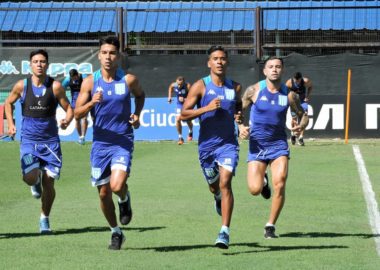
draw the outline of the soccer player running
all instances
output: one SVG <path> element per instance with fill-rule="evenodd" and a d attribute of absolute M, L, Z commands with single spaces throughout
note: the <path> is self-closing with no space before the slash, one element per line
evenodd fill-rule
<path fill-rule="evenodd" d="M 186 82 L 184 77 L 182 76 L 178 76 L 175 82 L 171 83 L 168 90 L 168 103 L 170 104 L 172 101 L 172 94 L 173 90 L 176 94 L 177 100 L 176 106 L 177 104 L 176 111 L 177 114 L 176 119 L 176 127 L 178 134 L 178 145 L 182 145 L 184 142 L 184 140 L 182 136 L 182 125 L 180 117 L 180 113 L 188 94 L 188 92 L 191 86 L 190 83 Z M 191 120 L 186 122 L 189 128 L 189 131 L 187 139 L 188 141 L 192 141 L 193 135 L 193 124 Z"/>
<path fill-rule="evenodd" d="M 310 96 L 313 88 L 311 80 L 308 78 L 303 76 L 301 72 L 296 72 L 293 77 L 287 80 L 286 85 L 290 91 L 294 91 L 295 93 L 299 95 L 300 102 L 302 107 L 307 114 L 308 111 L 308 105 L 310 101 Z M 291 123 L 292 127 L 294 127 L 299 123 L 300 119 L 291 107 L 292 122 Z M 303 146 L 305 145 L 304 140 L 304 129 L 298 133 L 298 141 L 299 145 Z M 297 136 L 296 132 L 291 132 L 291 143 L 295 146 Z"/>
<path fill-rule="evenodd" d="M 274 191 L 269 219 L 265 226 L 264 233 L 264 238 L 276 238 L 275 229 L 276 222 L 284 205 L 285 199 L 285 188 L 288 172 L 289 149 L 287 141 L 286 128 L 286 116 L 289 105 L 300 119 L 300 123 L 291 129 L 296 132 L 303 130 L 308 123 L 308 117 L 301 105 L 297 94 L 293 91 L 289 91 L 285 84 L 281 83 L 281 76 L 283 72 L 283 60 L 276 57 L 271 57 L 265 61 L 263 71 L 266 79 L 248 87 L 245 92 L 242 98 L 243 106 L 243 110 L 247 108 L 252 104 L 250 115 L 250 127 L 244 127 L 240 129 L 240 138 L 249 138 L 248 169 L 247 175 L 248 189 L 252 195 L 257 195 L 265 191 L 270 194 L 268 182 L 264 180 L 264 175 L 268 166 L 270 166 Z"/>
<path fill-rule="evenodd" d="M 62 163 L 62 157 L 56 117 L 56 109 L 59 104 L 66 112 L 66 117 L 59 122 L 60 128 L 66 129 L 73 118 L 73 112 L 61 83 L 47 75 L 48 63 L 48 53 L 44 50 L 41 49 L 30 52 L 30 66 L 32 73 L 31 77 L 23 80 L 19 80 L 14 86 L 5 102 L 5 111 L 9 128 L 8 133 L 12 138 L 16 133 L 16 129 L 13 117 L 14 102 L 20 100 L 22 108 L 22 119 L 20 153 L 21 165 L 24 182 L 30 186 L 32 194 L 36 199 L 41 198 L 41 212 L 39 224 L 41 234 L 50 234 L 51 232 L 49 217 L 55 197 L 54 180 L 59 180 Z"/>
<path fill-rule="evenodd" d="M 77 98 L 78 97 L 83 79 L 87 77 L 87 75 L 85 74 L 79 74 L 78 70 L 72 68 L 69 72 L 69 76 L 68 76 L 62 81 L 62 85 L 65 89 L 69 87 L 71 91 L 71 106 L 74 110 Z M 85 142 L 85 137 L 88 125 L 87 115 L 81 119 L 75 120 L 75 122 L 76 128 L 79 136 L 78 143 L 84 146 Z"/>
<path fill-rule="evenodd" d="M 200 130 L 198 143 L 199 159 L 204 176 L 215 199 L 215 207 L 218 214 L 222 216 L 222 226 L 215 243 L 216 247 L 227 249 L 229 245 L 230 224 L 233 210 L 234 200 L 232 189 L 232 178 L 238 163 L 238 157 L 239 149 L 235 127 L 235 118 L 241 110 L 241 97 L 240 95 L 241 85 L 225 77 L 228 63 L 228 55 L 224 48 L 220 46 L 212 46 L 208 51 L 208 60 L 207 64 L 210 70 L 210 75 L 203 78 L 194 83 L 190 90 L 182 109 L 181 116 L 181 120 L 191 120 L 197 117 L 200 119 Z M 198 104 L 196 109 L 193 107 Z"/>
<path fill-rule="evenodd" d="M 108 249 L 119 250 L 126 239 L 118 225 L 112 196 L 113 192 L 118 196 L 119 212 L 119 220 L 122 225 L 127 225 L 132 219 L 131 198 L 127 183 L 131 167 L 132 156 L 134 148 L 134 135 L 133 128 L 138 128 L 140 124 L 139 117 L 144 105 L 145 95 L 136 76 L 128 73 L 118 67 L 120 44 L 116 36 L 109 36 L 100 39 L 98 57 L 101 68 L 93 74 L 84 79 L 77 101 L 75 111 L 75 118 L 79 119 L 85 116 L 92 109 L 94 120 L 93 131 L 93 142 L 90 159 L 92 168 L 91 173 L 93 186 L 97 186 L 99 194 L 101 208 L 105 217 L 111 228 L 111 242 Z M 135 98 L 135 111 L 131 113 L 131 93 Z"/>

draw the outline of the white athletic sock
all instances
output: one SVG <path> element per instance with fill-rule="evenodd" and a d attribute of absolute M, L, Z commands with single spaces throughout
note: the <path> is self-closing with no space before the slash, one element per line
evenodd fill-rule
<path fill-rule="evenodd" d="M 182 139 L 182 134 L 179 134 L 178 137 L 180 139 Z"/>
<path fill-rule="evenodd" d="M 111 226 L 111 231 L 112 233 L 116 233 L 120 235 L 121 234 L 121 230 L 120 227 L 117 226 L 113 228 Z"/>
<path fill-rule="evenodd" d="M 230 228 L 224 225 L 222 225 L 220 232 L 220 233 L 225 232 L 228 236 L 230 233 Z"/>
<path fill-rule="evenodd" d="M 124 203 L 128 201 L 129 197 L 128 198 L 128 193 L 127 193 L 125 198 L 123 199 L 119 197 L 118 200 L 119 203 Z"/>
<path fill-rule="evenodd" d="M 266 226 L 267 227 L 268 226 L 275 227 L 275 225 L 270 223 L 266 223 L 265 227 Z"/>
<path fill-rule="evenodd" d="M 49 216 L 46 216 L 42 213 L 41 212 L 40 219 L 49 218 Z"/>

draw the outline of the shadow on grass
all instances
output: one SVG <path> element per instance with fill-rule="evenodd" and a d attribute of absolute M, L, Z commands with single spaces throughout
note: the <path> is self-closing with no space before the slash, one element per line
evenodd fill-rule
<path fill-rule="evenodd" d="M 55 230 L 50 234 L 48 235 L 54 235 L 75 234 L 79 234 L 97 232 L 109 232 L 111 228 L 107 227 L 85 227 L 83 228 L 76 228 L 61 230 Z M 33 237 L 37 237 L 46 236 L 41 234 L 37 232 L 35 233 L 0 233 L 0 240 L 3 239 L 18 238 Z M 128 231 L 147 232 L 145 231 L 160 230 L 165 228 L 167 227 L 162 226 L 158 226 L 156 227 L 131 227 L 123 228 L 123 230 Z"/>
<path fill-rule="evenodd" d="M 316 250 L 329 249 L 348 248 L 347 246 L 337 245 L 323 245 L 313 246 L 309 245 L 299 246 L 262 246 L 256 243 L 237 243 L 229 245 L 234 248 L 234 246 L 239 247 L 244 246 L 242 247 L 256 248 L 252 250 L 240 252 L 226 252 L 222 255 L 235 255 L 247 253 L 253 253 L 268 252 L 281 251 L 304 250 Z M 156 247 L 134 248 L 126 248 L 132 250 L 150 250 L 158 252 L 173 252 L 194 250 L 199 249 L 212 248 L 217 249 L 214 245 L 183 245 L 179 246 L 166 246 Z"/>
<path fill-rule="evenodd" d="M 281 251 L 281 252 L 285 251 L 304 250 L 315 250 L 336 249 L 343 249 L 348 248 L 348 246 L 338 245 L 307 245 L 285 246 L 277 246 L 273 245 L 267 246 L 263 246 L 259 244 L 253 243 L 236 243 L 238 244 L 233 244 L 230 246 L 246 246 L 256 248 L 253 250 L 237 252 L 226 252 L 222 254 L 227 256 L 245 254 L 253 253 L 272 252 Z"/>
<path fill-rule="evenodd" d="M 289 232 L 291 233 L 281 234 L 280 237 L 283 238 L 287 237 L 290 238 L 319 238 L 324 237 L 328 238 L 343 237 L 352 237 L 371 238 L 380 237 L 380 234 L 366 234 L 360 233 L 356 234 L 342 233 L 322 232 Z"/>

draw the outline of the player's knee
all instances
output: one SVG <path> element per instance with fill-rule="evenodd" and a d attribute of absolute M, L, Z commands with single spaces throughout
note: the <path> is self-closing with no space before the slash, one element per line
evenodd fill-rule
<path fill-rule="evenodd" d="M 256 196 L 260 194 L 261 192 L 262 187 L 259 185 L 258 184 L 249 182 L 248 185 L 248 189 L 251 195 L 252 195 Z"/>
<path fill-rule="evenodd" d="M 31 186 L 36 184 L 38 180 L 39 173 L 40 172 L 36 169 L 28 173 L 23 176 L 23 181 L 27 184 Z"/>
<path fill-rule="evenodd" d="M 285 177 L 282 177 L 280 181 L 275 181 L 274 185 L 274 189 L 276 193 L 277 194 L 281 194 L 281 195 L 285 193 Z"/>
<path fill-rule="evenodd" d="M 231 185 L 231 181 L 220 181 L 219 183 L 219 187 L 221 191 L 230 191 L 232 189 Z"/>
<path fill-rule="evenodd" d="M 122 191 L 124 187 L 123 183 L 113 182 L 111 182 L 110 185 L 111 191 L 114 193 L 118 193 L 122 192 Z"/>
<path fill-rule="evenodd" d="M 99 192 L 99 199 L 102 201 L 106 201 L 110 198 L 112 198 L 112 195 L 111 197 L 107 189 L 103 188 L 105 189 L 100 189 Z"/>

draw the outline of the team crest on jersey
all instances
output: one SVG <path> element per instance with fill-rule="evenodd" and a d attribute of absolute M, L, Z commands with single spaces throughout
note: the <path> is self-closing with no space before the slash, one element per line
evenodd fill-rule
<path fill-rule="evenodd" d="M 115 85 L 115 94 L 117 95 L 121 95 L 125 94 L 126 90 L 125 89 L 125 83 L 118 83 L 116 84 Z"/>
<path fill-rule="evenodd" d="M 233 89 L 225 89 L 225 95 L 227 100 L 234 100 L 235 98 L 235 90 Z"/>
<path fill-rule="evenodd" d="M 278 104 L 281 106 L 287 106 L 288 104 L 288 98 L 287 96 L 279 95 L 278 98 Z"/>

